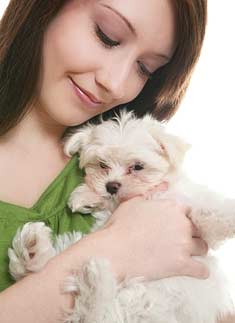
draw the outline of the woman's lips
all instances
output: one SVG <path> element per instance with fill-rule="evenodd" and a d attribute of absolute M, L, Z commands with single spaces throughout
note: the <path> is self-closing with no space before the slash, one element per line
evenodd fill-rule
<path fill-rule="evenodd" d="M 77 85 L 73 80 L 73 79 L 69 77 L 70 82 L 75 92 L 75 93 L 85 105 L 86 105 L 93 108 L 95 107 L 95 108 L 99 106 L 102 102 L 99 101 L 93 96 L 89 93 L 89 94 L 84 90 Z"/>

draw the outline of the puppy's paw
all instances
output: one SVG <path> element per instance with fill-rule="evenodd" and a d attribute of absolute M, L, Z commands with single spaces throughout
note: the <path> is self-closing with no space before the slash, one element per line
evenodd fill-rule
<path fill-rule="evenodd" d="M 24 225 L 23 228 L 18 230 L 13 240 L 12 247 L 8 249 L 9 263 L 9 269 L 11 274 L 16 281 L 27 275 L 28 273 L 40 271 L 45 265 L 55 254 L 55 250 L 52 244 L 51 237 L 51 229 L 41 222 L 37 222 L 33 223 L 29 222 Z"/>
<path fill-rule="evenodd" d="M 84 214 L 86 214 L 91 213 L 92 209 L 92 206 L 86 204 L 88 203 L 82 198 L 82 194 L 78 194 L 80 193 L 76 191 L 73 192 L 72 192 L 68 201 L 68 205 L 72 212 L 80 212 Z"/>
<path fill-rule="evenodd" d="M 100 197 L 95 193 L 90 190 L 86 185 L 82 185 L 78 187 L 72 192 L 68 201 L 68 205 L 72 212 L 80 212 L 84 214 L 88 214 L 93 212 L 92 211 L 100 207 L 101 201 Z"/>
<path fill-rule="evenodd" d="M 70 322 L 79 322 L 88 323 L 92 322 L 96 323 L 107 322 L 125 322 L 121 318 L 120 314 L 121 312 L 119 308 L 116 310 L 118 305 L 115 299 L 118 288 L 115 276 L 112 271 L 111 266 L 108 260 L 92 258 L 86 263 L 82 267 L 78 272 L 74 271 L 71 276 L 66 279 L 64 287 L 64 291 L 73 295 L 75 304 L 71 312 L 68 313 L 63 321 Z"/>

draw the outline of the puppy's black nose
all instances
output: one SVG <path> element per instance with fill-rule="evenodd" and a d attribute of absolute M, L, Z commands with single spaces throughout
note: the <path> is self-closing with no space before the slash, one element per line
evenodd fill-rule
<path fill-rule="evenodd" d="M 116 194 L 121 186 L 121 183 L 113 181 L 111 182 L 106 183 L 106 188 L 107 192 L 111 194 L 111 195 Z"/>

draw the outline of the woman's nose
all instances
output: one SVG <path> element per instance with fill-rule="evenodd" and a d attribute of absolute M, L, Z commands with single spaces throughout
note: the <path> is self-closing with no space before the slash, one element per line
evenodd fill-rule
<path fill-rule="evenodd" d="M 109 65 L 103 64 L 106 65 L 96 72 L 96 83 L 106 92 L 106 96 L 109 96 L 110 100 L 112 100 L 123 101 L 128 94 L 127 91 L 128 88 L 127 83 L 129 82 L 130 72 L 130 66 L 127 65 L 129 64 L 116 64 L 114 63 Z"/>

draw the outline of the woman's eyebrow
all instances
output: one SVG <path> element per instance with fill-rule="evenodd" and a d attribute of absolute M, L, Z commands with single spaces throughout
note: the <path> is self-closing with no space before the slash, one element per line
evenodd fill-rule
<path fill-rule="evenodd" d="M 102 4 L 102 6 L 110 10 L 120 17 L 125 23 L 128 27 L 134 36 L 135 35 L 137 38 L 137 33 L 135 28 L 134 27 L 128 20 L 125 16 L 124 16 L 118 11 L 114 8 L 106 4 Z M 161 57 L 167 60 L 168 62 L 170 59 L 171 58 L 165 55 L 160 53 L 156 53 L 156 54 L 153 55 L 158 58 L 159 57 Z"/>
<path fill-rule="evenodd" d="M 109 9 L 119 16 L 125 23 L 133 34 L 136 36 L 137 36 L 137 34 L 136 30 L 133 26 L 128 20 L 125 16 L 124 16 L 118 11 L 114 8 L 108 5 L 104 4 L 102 4 L 102 6 L 108 9 Z"/>

